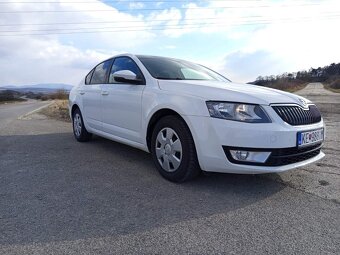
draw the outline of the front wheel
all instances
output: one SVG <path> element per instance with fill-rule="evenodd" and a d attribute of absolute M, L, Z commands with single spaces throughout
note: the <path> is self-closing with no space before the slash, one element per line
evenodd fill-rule
<path fill-rule="evenodd" d="M 73 113 L 72 117 L 73 123 L 73 132 L 75 137 L 77 141 L 81 142 L 85 142 L 90 140 L 92 136 L 92 134 L 87 131 L 85 127 L 81 113 L 79 109 L 77 107 Z"/>
<path fill-rule="evenodd" d="M 200 172 L 195 146 L 191 133 L 187 125 L 180 117 L 174 116 L 166 116 L 159 120 L 153 131 L 151 143 L 151 151 L 154 163 L 162 176 L 167 179 L 174 182 L 183 182 L 192 179 L 197 176 Z"/>

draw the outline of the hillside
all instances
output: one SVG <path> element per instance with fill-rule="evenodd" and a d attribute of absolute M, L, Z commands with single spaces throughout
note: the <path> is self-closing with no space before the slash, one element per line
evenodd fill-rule
<path fill-rule="evenodd" d="M 73 86 L 68 84 L 61 84 L 55 83 L 57 84 L 43 84 L 27 85 L 15 86 L 11 85 L 7 86 L 0 86 L 0 90 L 4 90 L 5 89 L 22 93 L 27 93 L 30 92 L 38 94 L 36 93 L 48 94 L 53 93 L 59 90 L 71 91 L 69 90 L 71 90 Z"/>
<path fill-rule="evenodd" d="M 252 84 L 274 88 L 287 91 L 295 91 L 300 89 L 304 87 L 307 83 L 314 82 L 321 82 L 326 85 L 325 87 L 336 92 L 340 92 L 340 63 L 333 63 L 327 66 L 315 68 L 311 68 L 307 71 L 301 71 L 290 73 L 285 73 L 278 75 L 263 76 L 259 76 L 254 82 L 249 82 Z"/>

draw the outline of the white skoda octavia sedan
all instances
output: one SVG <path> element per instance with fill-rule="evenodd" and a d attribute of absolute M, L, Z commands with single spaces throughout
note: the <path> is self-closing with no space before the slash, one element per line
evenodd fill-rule
<path fill-rule="evenodd" d="M 324 124 L 319 110 L 311 101 L 293 94 L 273 89 L 251 85 L 233 83 L 221 75 L 203 66 L 182 60 L 160 57 L 123 54 L 111 58 L 95 66 L 79 84 L 72 89 L 69 98 L 69 106 L 75 138 L 81 142 L 88 141 L 93 134 L 132 146 L 151 153 L 154 162 L 161 175 L 170 181 L 181 182 L 193 178 L 202 171 L 229 173 L 254 174 L 286 171 L 312 163 L 324 157 L 321 147 L 324 139 Z"/>

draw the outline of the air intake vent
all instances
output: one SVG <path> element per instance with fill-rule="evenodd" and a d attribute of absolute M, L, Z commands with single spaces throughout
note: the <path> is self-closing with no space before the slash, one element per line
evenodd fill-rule
<path fill-rule="evenodd" d="M 289 124 L 294 126 L 299 125 L 305 125 L 317 123 L 321 121 L 321 115 L 318 109 L 315 105 L 310 105 L 308 109 L 304 109 L 298 106 L 287 105 L 285 106 L 272 106 L 275 111 L 282 119 L 284 121 Z"/>

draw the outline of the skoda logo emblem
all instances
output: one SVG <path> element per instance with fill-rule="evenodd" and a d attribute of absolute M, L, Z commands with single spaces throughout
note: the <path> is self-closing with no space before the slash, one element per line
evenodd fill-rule
<path fill-rule="evenodd" d="M 305 106 L 306 108 L 307 104 L 306 101 L 304 99 L 300 98 L 299 99 L 299 100 L 304 108 Z"/>

